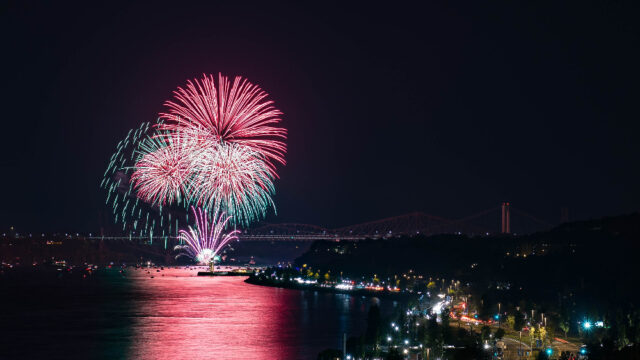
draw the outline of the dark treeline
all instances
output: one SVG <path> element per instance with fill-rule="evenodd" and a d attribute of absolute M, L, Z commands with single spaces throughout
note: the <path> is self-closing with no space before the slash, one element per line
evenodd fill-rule
<path fill-rule="evenodd" d="M 468 237 L 464 235 L 415 236 L 353 242 L 316 241 L 308 251 L 296 260 L 295 266 L 308 265 L 318 269 L 340 272 L 354 277 L 375 274 L 385 277 L 403 274 L 409 271 L 434 277 L 441 277 L 486 285 L 502 283 L 511 289 L 520 289 L 530 300 L 551 298 L 557 299 L 557 294 L 567 292 L 603 298 L 615 302 L 635 301 L 634 296 L 639 292 L 633 281 L 637 268 L 636 258 L 640 247 L 640 214 L 627 216 L 565 224 L 553 230 L 525 236 L 498 236 Z"/>

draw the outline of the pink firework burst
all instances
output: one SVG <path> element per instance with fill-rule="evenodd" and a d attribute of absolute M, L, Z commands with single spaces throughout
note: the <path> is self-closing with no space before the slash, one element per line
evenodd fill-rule
<path fill-rule="evenodd" d="M 227 77 L 219 74 L 217 84 L 213 75 L 203 75 L 203 79 L 196 79 L 187 82 L 186 88 L 179 87 L 174 93 L 174 100 L 165 102 L 170 112 L 159 115 L 166 122 L 160 127 L 171 132 L 175 136 L 196 138 L 200 141 L 206 140 L 216 142 L 236 143 L 248 147 L 261 154 L 268 166 L 271 174 L 276 177 L 274 162 L 285 164 L 284 156 L 286 152 L 286 129 L 276 126 L 280 121 L 281 112 L 273 106 L 273 101 L 267 100 L 268 94 L 259 87 L 240 77 L 235 77 L 232 83 Z"/>
<path fill-rule="evenodd" d="M 146 202 L 163 205 L 181 201 L 187 194 L 187 180 L 192 174 L 194 161 L 200 152 L 199 148 L 181 138 L 157 136 L 145 138 L 140 145 L 140 156 L 135 165 L 135 169 L 131 176 L 131 180 L 139 198 Z"/>
<path fill-rule="evenodd" d="M 234 230 L 225 234 L 224 230 L 230 217 L 223 213 L 219 215 L 216 212 L 213 217 L 213 223 L 209 224 L 207 217 L 207 213 L 201 209 L 192 208 L 196 222 L 196 228 L 189 227 L 188 231 L 184 230 L 180 230 L 179 237 L 185 244 L 176 246 L 175 249 L 185 251 L 182 255 L 186 255 L 203 265 L 212 265 L 216 256 L 220 254 L 221 250 L 230 242 L 238 239 L 237 235 L 240 231 Z"/>

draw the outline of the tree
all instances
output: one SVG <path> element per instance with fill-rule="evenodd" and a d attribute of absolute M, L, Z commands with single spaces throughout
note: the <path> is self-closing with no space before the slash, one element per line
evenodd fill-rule
<path fill-rule="evenodd" d="M 437 358 L 441 356 L 443 351 L 444 341 L 443 327 L 438 324 L 435 316 L 430 318 L 427 322 L 426 334 L 427 332 L 426 341 L 427 347 L 431 348 L 431 353 L 433 356 L 433 358 Z"/>
<path fill-rule="evenodd" d="M 485 294 L 480 297 L 480 299 L 476 299 L 476 305 L 478 309 L 478 315 L 482 320 L 486 320 L 493 316 L 495 306 L 493 305 L 494 303 L 493 299 L 489 294 Z"/>
<path fill-rule="evenodd" d="M 546 337 L 550 339 L 552 339 L 556 337 L 555 328 L 552 326 L 547 326 L 545 327 L 546 333 Z"/>
<path fill-rule="evenodd" d="M 352 355 L 357 358 L 359 357 L 363 357 L 364 355 L 364 348 L 361 337 L 357 337 L 353 336 L 347 339 L 346 346 L 347 353 Z"/>
<path fill-rule="evenodd" d="M 566 319 L 562 319 L 559 324 L 559 328 L 563 331 L 565 335 L 565 339 L 566 339 L 568 335 L 568 331 L 570 330 L 570 323 Z"/>
<path fill-rule="evenodd" d="M 503 338 L 505 334 L 505 330 L 501 328 L 500 328 L 496 330 L 495 335 L 496 339 L 501 339 Z"/>
<path fill-rule="evenodd" d="M 391 348 L 385 359 L 386 360 L 403 360 L 403 357 L 396 348 Z"/>
<path fill-rule="evenodd" d="M 380 310 L 379 306 L 374 304 L 370 308 L 368 312 L 367 319 L 367 327 L 365 333 L 365 343 L 373 345 L 377 348 L 377 344 L 380 332 L 381 323 L 381 319 Z"/>
<path fill-rule="evenodd" d="M 458 322 L 458 328 L 460 328 L 461 324 L 461 319 L 462 313 L 460 309 L 456 309 L 455 312 L 455 316 Z"/>
<path fill-rule="evenodd" d="M 491 333 L 491 329 L 489 326 L 485 325 L 481 327 L 481 336 L 483 340 L 488 340 L 490 337 Z"/>
<path fill-rule="evenodd" d="M 524 320 L 524 316 L 521 311 L 517 311 L 514 317 L 514 322 L 513 329 L 516 331 L 521 331 L 524 326 L 525 322 Z"/>
<path fill-rule="evenodd" d="M 448 309 L 441 312 L 441 330 L 443 339 L 446 343 L 452 340 L 450 325 L 450 317 Z"/>
<path fill-rule="evenodd" d="M 424 334 L 425 334 L 424 340 L 428 348 L 429 347 L 435 347 L 441 334 L 437 321 L 436 317 L 432 317 L 427 321 Z"/>
<path fill-rule="evenodd" d="M 337 358 L 342 358 L 343 354 L 342 355 L 342 351 L 335 349 L 326 349 L 321 352 L 318 355 L 317 359 L 320 360 L 333 360 Z"/>
<path fill-rule="evenodd" d="M 515 330 L 515 316 L 511 315 L 510 314 L 507 318 L 507 323 L 508 327 Z"/>
<path fill-rule="evenodd" d="M 549 358 L 546 353 L 545 351 L 540 351 L 538 354 L 537 359 L 540 360 L 545 360 L 549 359 Z"/>
<path fill-rule="evenodd" d="M 544 341 L 547 335 L 547 331 L 545 327 L 540 326 L 539 330 L 538 331 L 538 335 L 541 340 Z"/>
<path fill-rule="evenodd" d="M 459 360 L 478 359 L 482 358 L 482 352 L 478 349 L 472 346 L 467 346 L 462 349 L 458 349 L 454 350 L 453 355 L 453 360 Z"/>

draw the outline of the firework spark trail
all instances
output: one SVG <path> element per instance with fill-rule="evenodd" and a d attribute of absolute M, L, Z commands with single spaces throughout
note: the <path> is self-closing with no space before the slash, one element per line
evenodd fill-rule
<path fill-rule="evenodd" d="M 140 200 L 130 178 L 135 168 L 135 163 L 144 151 L 143 145 L 148 146 L 150 139 L 154 139 L 155 130 L 150 122 L 144 122 L 138 128 L 130 130 L 125 138 L 118 143 L 116 150 L 111 157 L 100 186 L 107 191 L 106 204 L 111 206 L 115 222 L 122 224 L 122 230 L 127 230 L 143 236 L 149 235 L 152 242 L 154 234 L 170 234 L 173 227 L 176 236 L 179 225 L 178 219 L 168 227 L 168 233 L 156 224 L 164 224 L 164 217 L 172 214 L 166 207 L 164 212 L 162 206 L 155 206 Z"/>
<path fill-rule="evenodd" d="M 112 155 L 101 184 L 103 188 L 107 190 L 107 197 L 106 202 L 111 204 L 116 215 L 116 223 L 118 223 L 118 215 L 121 215 L 120 220 L 123 225 L 123 229 L 127 227 L 127 222 L 124 211 L 122 214 L 116 214 L 118 208 L 122 205 L 126 205 L 131 195 L 131 189 L 128 174 L 126 167 L 130 159 L 129 152 L 134 153 L 139 141 L 149 128 L 150 123 L 143 123 L 136 129 L 131 129 L 125 138 L 119 142 L 116 148 L 116 152 Z M 132 213 L 136 209 L 137 201 L 132 208 Z"/>
<path fill-rule="evenodd" d="M 240 231 L 234 230 L 225 234 L 224 230 L 230 217 L 223 213 L 214 213 L 212 225 L 208 223 L 206 211 L 192 207 L 193 214 L 196 220 L 196 228 L 189 226 L 188 230 L 180 230 L 179 237 L 185 244 L 176 246 L 174 250 L 185 250 L 180 256 L 185 255 L 190 257 L 199 263 L 204 265 L 208 265 L 212 263 L 223 248 L 230 242 L 238 239 L 237 235 Z"/>
<path fill-rule="evenodd" d="M 217 142 L 237 143 L 251 148 L 262 155 L 272 176 L 277 178 L 274 161 L 285 165 L 284 155 L 286 151 L 286 129 L 275 126 L 281 121 L 279 117 L 282 113 L 272 105 L 272 101 L 264 99 L 269 95 L 257 86 L 240 77 L 235 77 L 232 83 L 227 77 L 219 74 L 217 85 L 212 75 L 188 81 L 186 89 L 179 87 L 174 93 L 176 101 L 168 101 L 164 104 L 169 108 L 169 113 L 161 113 L 160 117 L 166 122 L 159 128 L 172 132 L 175 137 L 197 133 L 199 138 Z"/>

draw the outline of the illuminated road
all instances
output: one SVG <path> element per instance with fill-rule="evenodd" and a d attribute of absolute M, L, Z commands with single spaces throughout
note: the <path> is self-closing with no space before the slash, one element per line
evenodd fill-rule
<path fill-rule="evenodd" d="M 517 340 L 505 337 L 503 340 L 507 348 L 504 354 L 504 360 L 513 360 L 522 358 L 518 356 L 518 350 L 522 348 L 522 351 L 531 352 L 531 347 L 524 341 L 521 342 Z"/>
<path fill-rule="evenodd" d="M 552 345 L 553 349 L 559 354 L 563 351 L 569 351 L 575 353 L 573 354 L 578 354 L 579 348 L 578 346 L 572 343 L 567 342 L 563 340 L 559 341 L 555 339 L 552 343 Z"/>

